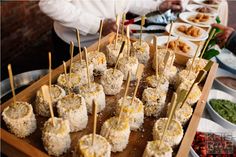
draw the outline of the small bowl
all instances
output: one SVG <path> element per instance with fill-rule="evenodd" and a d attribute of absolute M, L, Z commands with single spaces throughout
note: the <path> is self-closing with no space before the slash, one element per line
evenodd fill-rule
<path fill-rule="evenodd" d="M 209 113 L 212 118 L 215 122 L 228 129 L 234 129 L 235 131 L 236 127 L 236 124 L 234 124 L 229 121 L 225 119 L 214 110 L 211 106 L 209 102 L 212 99 L 223 99 L 228 100 L 234 102 L 236 102 L 236 98 L 229 94 L 219 90 L 214 89 L 210 91 L 207 102 L 207 106 L 206 106 Z"/>
<path fill-rule="evenodd" d="M 232 88 L 231 88 L 220 81 L 216 79 L 218 77 L 229 77 L 236 78 L 236 75 L 229 72 L 220 68 L 218 68 L 216 76 L 216 78 L 214 79 L 213 87 L 217 89 L 223 90 L 225 92 L 230 94 L 235 97 L 236 97 L 236 90 Z"/>

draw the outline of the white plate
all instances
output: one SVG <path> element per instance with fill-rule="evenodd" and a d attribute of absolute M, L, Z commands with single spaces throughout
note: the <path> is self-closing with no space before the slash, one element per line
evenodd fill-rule
<path fill-rule="evenodd" d="M 190 4 L 186 6 L 186 9 L 191 12 L 198 12 L 196 9 L 203 7 L 208 7 L 202 5 L 194 4 Z M 216 9 L 209 7 L 208 8 L 211 10 L 211 13 L 208 13 L 213 15 L 216 16 L 217 16 L 218 13 Z"/>
<path fill-rule="evenodd" d="M 180 37 L 180 41 L 181 41 L 187 44 L 190 48 L 190 49 L 189 53 L 186 54 L 190 55 L 192 57 L 193 57 L 197 49 L 197 45 L 192 42 L 185 39 L 181 39 Z M 168 39 L 168 36 L 159 36 L 157 40 L 157 44 L 158 46 L 162 46 L 167 43 Z M 176 40 L 179 38 L 171 36 L 170 39 L 170 41 Z M 151 42 L 152 44 L 153 42 L 153 36 Z"/>
<path fill-rule="evenodd" d="M 218 7 L 220 3 L 216 4 L 207 4 L 203 2 L 206 0 L 193 0 L 193 2 L 199 4 L 211 7 L 217 8 Z"/>
<path fill-rule="evenodd" d="M 190 17 L 193 17 L 197 15 L 198 14 L 200 14 L 196 12 L 182 12 L 179 16 L 181 20 L 182 20 L 187 23 L 197 26 L 202 27 L 210 27 L 211 24 L 214 23 L 215 16 L 211 15 L 213 14 L 204 13 L 199 13 L 201 14 L 206 14 L 210 16 L 208 20 L 209 21 L 204 22 L 200 22 L 196 23 L 189 20 Z"/>
<path fill-rule="evenodd" d="M 193 26 L 192 25 L 184 23 L 173 23 L 171 34 L 174 36 L 178 37 L 179 35 L 182 38 L 184 38 L 191 41 L 203 41 L 207 39 L 208 37 L 208 33 L 203 29 L 199 27 L 195 26 L 196 28 L 200 29 L 200 31 L 201 35 L 199 37 L 195 37 L 189 36 L 177 30 L 178 27 L 183 25 L 187 27 Z M 166 31 L 169 33 L 170 28 L 170 24 L 169 23 L 166 27 Z"/>

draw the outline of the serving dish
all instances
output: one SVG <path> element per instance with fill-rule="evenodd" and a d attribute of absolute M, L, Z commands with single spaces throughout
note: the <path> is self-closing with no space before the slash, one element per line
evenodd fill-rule
<path fill-rule="evenodd" d="M 28 137 L 24 139 L 20 139 L 15 136 L 9 132 L 4 124 L 1 127 L 1 132 L 2 134 L 1 139 L 3 147 L 2 151 L 6 154 L 10 156 L 14 156 L 14 154 L 18 153 L 18 156 L 30 156 L 33 154 L 35 157 L 40 156 L 48 156 L 46 152 L 43 147 L 41 140 L 41 130 L 42 126 L 46 119 L 42 117 L 36 116 L 38 124 L 38 129 L 33 134 Z M 214 76 L 216 72 L 218 64 L 214 63 L 211 68 L 206 79 L 203 84 L 201 84 L 202 91 L 202 95 L 196 105 L 193 114 L 187 127 L 186 127 L 184 136 L 179 147 L 175 152 L 177 157 L 187 156 L 189 150 L 195 134 L 199 121 L 204 109 L 206 100 L 213 81 Z M 123 152 L 119 153 L 112 153 L 111 157 L 141 157 L 143 153 L 145 147 L 148 141 L 152 140 L 152 127 L 156 119 L 157 118 L 145 118 L 143 127 L 142 131 L 132 132 L 129 139 L 129 143 L 127 147 Z M 26 101 L 31 103 L 34 101 L 36 92 L 41 86 L 48 83 L 48 75 L 47 75 L 17 95 L 16 98 L 17 100 Z M 97 133 L 100 129 L 104 121 L 113 115 L 114 111 L 114 103 L 124 94 L 124 88 L 118 95 L 114 96 L 107 96 L 106 101 L 107 106 L 104 111 L 100 114 L 98 116 Z M 93 120 L 92 116 L 90 115 L 87 127 L 83 130 L 75 133 L 71 133 L 72 144 L 70 149 L 67 153 L 62 155 L 66 157 L 68 156 L 72 156 L 78 140 L 82 136 L 92 132 Z M 176 60 L 175 64 L 180 67 L 185 65 L 189 57 L 180 54 L 176 54 Z M 116 33 L 112 33 L 105 37 L 101 41 L 101 49 L 105 49 L 103 48 L 114 39 Z M 63 73 L 63 67 L 62 65 L 52 71 L 52 82 L 55 82 L 59 74 Z M 147 64 L 144 74 L 145 77 L 155 72 L 151 70 L 151 64 Z M 1 107 L 1 112 L 5 108 L 12 103 L 12 98 L 5 103 Z M 141 83 L 140 87 L 138 90 L 137 96 L 140 97 L 145 85 Z M 88 48 L 88 51 L 96 50 L 98 42 Z M 154 51 L 154 46 L 150 44 L 151 58 Z M 75 61 L 79 59 L 79 55 L 74 58 Z M 131 89 L 134 89 L 134 84 L 133 86 L 131 82 Z M 67 61 L 67 66 L 69 66 L 69 61 Z M 170 95 L 168 99 L 170 101 Z"/>
<path fill-rule="evenodd" d="M 231 122 L 225 119 L 219 114 L 214 110 L 209 101 L 212 99 L 223 99 L 228 100 L 232 102 L 236 103 L 236 98 L 229 94 L 219 90 L 213 89 L 212 89 L 209 94 L 209 96 L 207 100 L 207 104 L 206 106 L 209 113 L 213 120 L 222 126 L 228 129 L 234 129 L 235 131 L 236 127 L 236 124 L 234 124 Z"/>
<path fill-rule="evenodd" d="M 219 2 L 216 4 L 211 4 L 203 3 L 207 0 L 193 0 L 193 2 L 199 4 L 211 7 L 216 8 L 220 5 L 221 2 Z"/>
<path fill-rule="evenodd" d="M 171 34 L 172 35 L 176 37 L 180 36 L 182 38 L 192 41 L 203 41 L 207 39 L 208 37 L 208 33 L 206 32 L 207 31 L 199 27 L 195 26 L 194 27 L 200 30 L 200 35 L 197 37 L 190 36 L 183 33 L 178 30 L 179 27 L 182 26 L 188 27 L 188 28 L 192 26 L 192 25 L 185 23 L 180 23 L 177 22 L 173 23 Z M 170 29 L 170 25 L 169 23 L 166 27 L 166 30 L 169 34 Z"/>
<path fill-rule="evenodd" d="M 213 8 L 201 5 L 195 4 L 188 4 L 186 7 L 187 10 L 191 12 L 200 12 L 196 10 L 199 8 L 205 7 L 209 8 L 210 12 L 209 14 L 216 15 L 217 15 L 217 10 Z"/>

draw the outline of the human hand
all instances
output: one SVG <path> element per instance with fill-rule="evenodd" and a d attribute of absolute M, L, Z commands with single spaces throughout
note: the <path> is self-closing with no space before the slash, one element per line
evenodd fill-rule
<path fill-rule="evenodd" d="M 234 29 L 230 27 L 228 27 L 218 24 L 212 24 L 213 29 L 214 28 L 217 28 L 221 30 L 223 32 L 221 32 L 216 35 L 216 41 L 217 43 L 221 48 L 225 46 L 225 45 L 228 40 L 228 39 L 230 36 L 234 31 Z"/>
<path fill-rule="evenodd" d="M 116 21 L 115 21 L 111 19 L 106 19 L 105 21 L 104 19 L 103 26 L 102 35 L 105 36 L 112 32 L 116 32 L 115 33 L 117 32 L 117 28 Z M 120 21 L 119 25 L 119 29 L 118 33 L 122 34 L 120 33 L 122 33 L 122 26 L 121 28 L 122 23 Z M 124 26 L 124 33 L 126 33 L 126 26 Z M 131 30 L 130 29 L 130 34 L 132 34 Z"/>
<path fill-rule="evenodd" d="M 159 9 L 160 12 L 164 12 L 170 9 L 175 12 L 181 12 L 183 9 L 182 5 L 182 1 L 180 0 L 166 0 L 160 4 Z"/>

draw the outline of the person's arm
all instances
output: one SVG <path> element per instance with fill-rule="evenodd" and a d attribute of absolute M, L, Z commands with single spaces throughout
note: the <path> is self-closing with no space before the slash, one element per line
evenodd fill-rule
<path fill-rule="evenodd" d="M 39 5 L 40 8 L 42 12 L 43 12 L 53 19 L 61 24 L 66 27 L 73 28 L 77 29 L 78 27 L 80 29 L 81 33 L 85 34 L 90 33 L 90 34 L 94 34 L 98 32 L 101 18 L 98 17 L 94 15 L 84 12 L 83 12 L 71 3 L 71 0 L 40 0 Z"/>
<path fill-rule="evenodd" d="M 230 50 L 230 51 L 236 55 L 236 31 L 234 31 L 230 36 L 227 42 L 226 43 L 225 47 Z"/>

